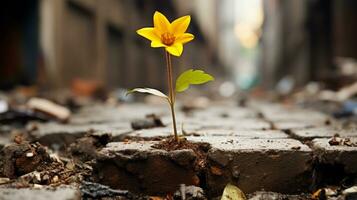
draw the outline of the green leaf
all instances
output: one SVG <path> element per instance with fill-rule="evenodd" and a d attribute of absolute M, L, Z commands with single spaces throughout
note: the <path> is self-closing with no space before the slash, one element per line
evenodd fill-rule
<path fill-rule="evenodd" d="M 209 81 L 213 81 L 214 80 L 213 76 L 210 75 L 201 70 L 195 70 L 191 69 L 184 72 L 177 78 L 176 83 L 176 91 L 178 92 L 182 92 L 189 88 L 190 85 L 193 84 L 201 84 L 205 83 Z"/>
<path fill-rule="evenodd" d="M 231 184 L 227 184 L 224 190 L 222 195 L 221 200 L 245 200 L 247 199 L 243 192 L 236 186 Z"/>
<path fill-rule="evenodd" d="M 145 93 L 147 93 L 157 96 L 168 99 L 168 96 L 163 93 L 160 91 L 155 89 L 149 88 L 136 88 L 131 90 L 130 90 L 126 93 L 129 94 L 130 94 L 134 92 Z"/>

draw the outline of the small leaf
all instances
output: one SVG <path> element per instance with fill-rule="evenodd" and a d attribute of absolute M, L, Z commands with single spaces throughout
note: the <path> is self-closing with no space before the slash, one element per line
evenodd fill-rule
<path fill-rule="evenodd" d="M 184 72 L 177 78 L 176 83 L 176 91 L 178 92 L 182 92 L 186 90 L 192 84 L 201 84 L 214 80 L 213 76 L 210 75 L 201 70 L 195 70 L 191 69 Z"/>
<path fill-rule="evenodd" d="M 129 94 L 134 92 L 147 93 L 157 96 L 168 99 L 168 96 L 163 93 L 160 91 L 155 89 L 149 88 L 137 88 L 130 90 L 126 93 Z"/>
<path fill-rule="evenodd" d="M 247 199 L 243 192 L 236 186 L 231 184 L 227 184 L 224 190 L 222 195 L 221 200 L 245 200 Z"/>

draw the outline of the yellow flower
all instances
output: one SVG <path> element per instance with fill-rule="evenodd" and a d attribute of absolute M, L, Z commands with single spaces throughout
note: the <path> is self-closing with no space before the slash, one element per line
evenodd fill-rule
<path fill-rule="evenodd" d="M 177 19 L 170 23 L 166 17 L 160 12 L 156 11 L 153 18 L 154 23 L 154 27 L 143 28 L 136 31 L 138 34 L 150 40 L 151 40 L 151 47 L 155 48 L 160 47 L 165 47 L 166 51 L 175 56 L 180 56 L 183 51 L 183 44 L 184 44 L 194 39 L 194 35 L 185 32 L 187 29 L 190 22 L 190 16 L 184 16 Z"/>

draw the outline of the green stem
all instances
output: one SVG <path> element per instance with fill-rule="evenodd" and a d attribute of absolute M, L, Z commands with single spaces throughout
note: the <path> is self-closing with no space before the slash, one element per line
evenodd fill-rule
<path fill-rule="evenodd" d="M 175 93 L 173 85 L 172 65 L 171 61 L 171 57 L 169 53 L 165 50 L 166 59 L 167 71 L 167 76 L 169 92 L 169 101 L 172 117 L 173 126 L 174 132 L 174 136 L 176 141 L 178 141 L 178 137 L 176 124 L 175 111 L 174 107 L 175 101 Z"/>

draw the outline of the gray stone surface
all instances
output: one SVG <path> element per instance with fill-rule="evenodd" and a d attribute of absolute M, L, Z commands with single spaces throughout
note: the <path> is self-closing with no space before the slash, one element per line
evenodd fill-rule
<path fill-rule="evenodd" d="M 127 141 L 121 139 L 129 138 L 128 142 L 112 142 L 100 151 L 100 156 L 94 167 L 96 180 L 114 188 L 129 189 L 135 192 L 140 192 L 152 194 L 165 194 L 176 190 L 181 182 L 190 185 L 203 183 L 207 186 L 206 190 L 212 195 L 220 195 L 225 185 L 229 182 L 235 183 L 246 193 L 264 190 L 286 193 L 296 193 L 308 191 L 313 181 L 312 170 L 321 177 L 321 181 L 330 175 L 326 173 L 317 173 L 321 165 L 343 166 L 342 174 L 357 174 L 357 147 L 331 146 L 328 143 L 329 138 L 336 134 L 345 137 L 357 138 L 356 130 L 339 129 L 337 124 L 326 115 L 318 112 L 289 106 L 254 101 L 246 107 L 239 107 L 232 103 L 226 105 L 220 104 L 215 104 L 203 109 L 196 109 L 184 114 L 177 105 L 177 122 L 179 134 L 184 131 L 189 141 L 210 143 L 211 147 L 207 153 L 207 167 L 204 171 L 196 172 L 192 163 L 197 157 L 192 150 L 166 151 L 153 148 L 155 141 L 135 142 L 136 137 L 142 137 L 147 140 L 157 137 L 166 137 L 172 135 L 172 124 L 171 117 L 167 105 L 123 104 L 118 106 L 104 105 L 96 105 L 85 107 L 72 116 L 68 124 L 48 123 L 40 124 L 30 133 L 35 139 L 46 145 L 60 145 L 67 146 L 86 133 L 102 134 L 110 133 L 116 141 Z M 162 127 L 139 130 L 132 130 L 130 122 L 135 119 L 142 119 L 149 114 L 154 114 L 160 117 L 166 126 Z M 300 141 L 312 140 L 311 149 Z"/>
<path fill-rule="evenodd" d="M 39 189 L 21 188 L 0 188 L 0 200 L 80 200 L 81 196 L 79 190 L 76 189 L 71 187 L 59 187 L 57 188 L 43 188 Z"/>
<path fill-rule="evenodd" d="M 329 138 L 334 136 L 337 135 L 341 137 L 357 137 L 357 130 L 355 130 L 339 129 L 334 127 L 328 126 L 323 126 L 325 127 L 309 128 L 293 129 L 291 130 L 291 134 L 296 138 L 303 140 L 310 140 L 316 138 Z"/>

